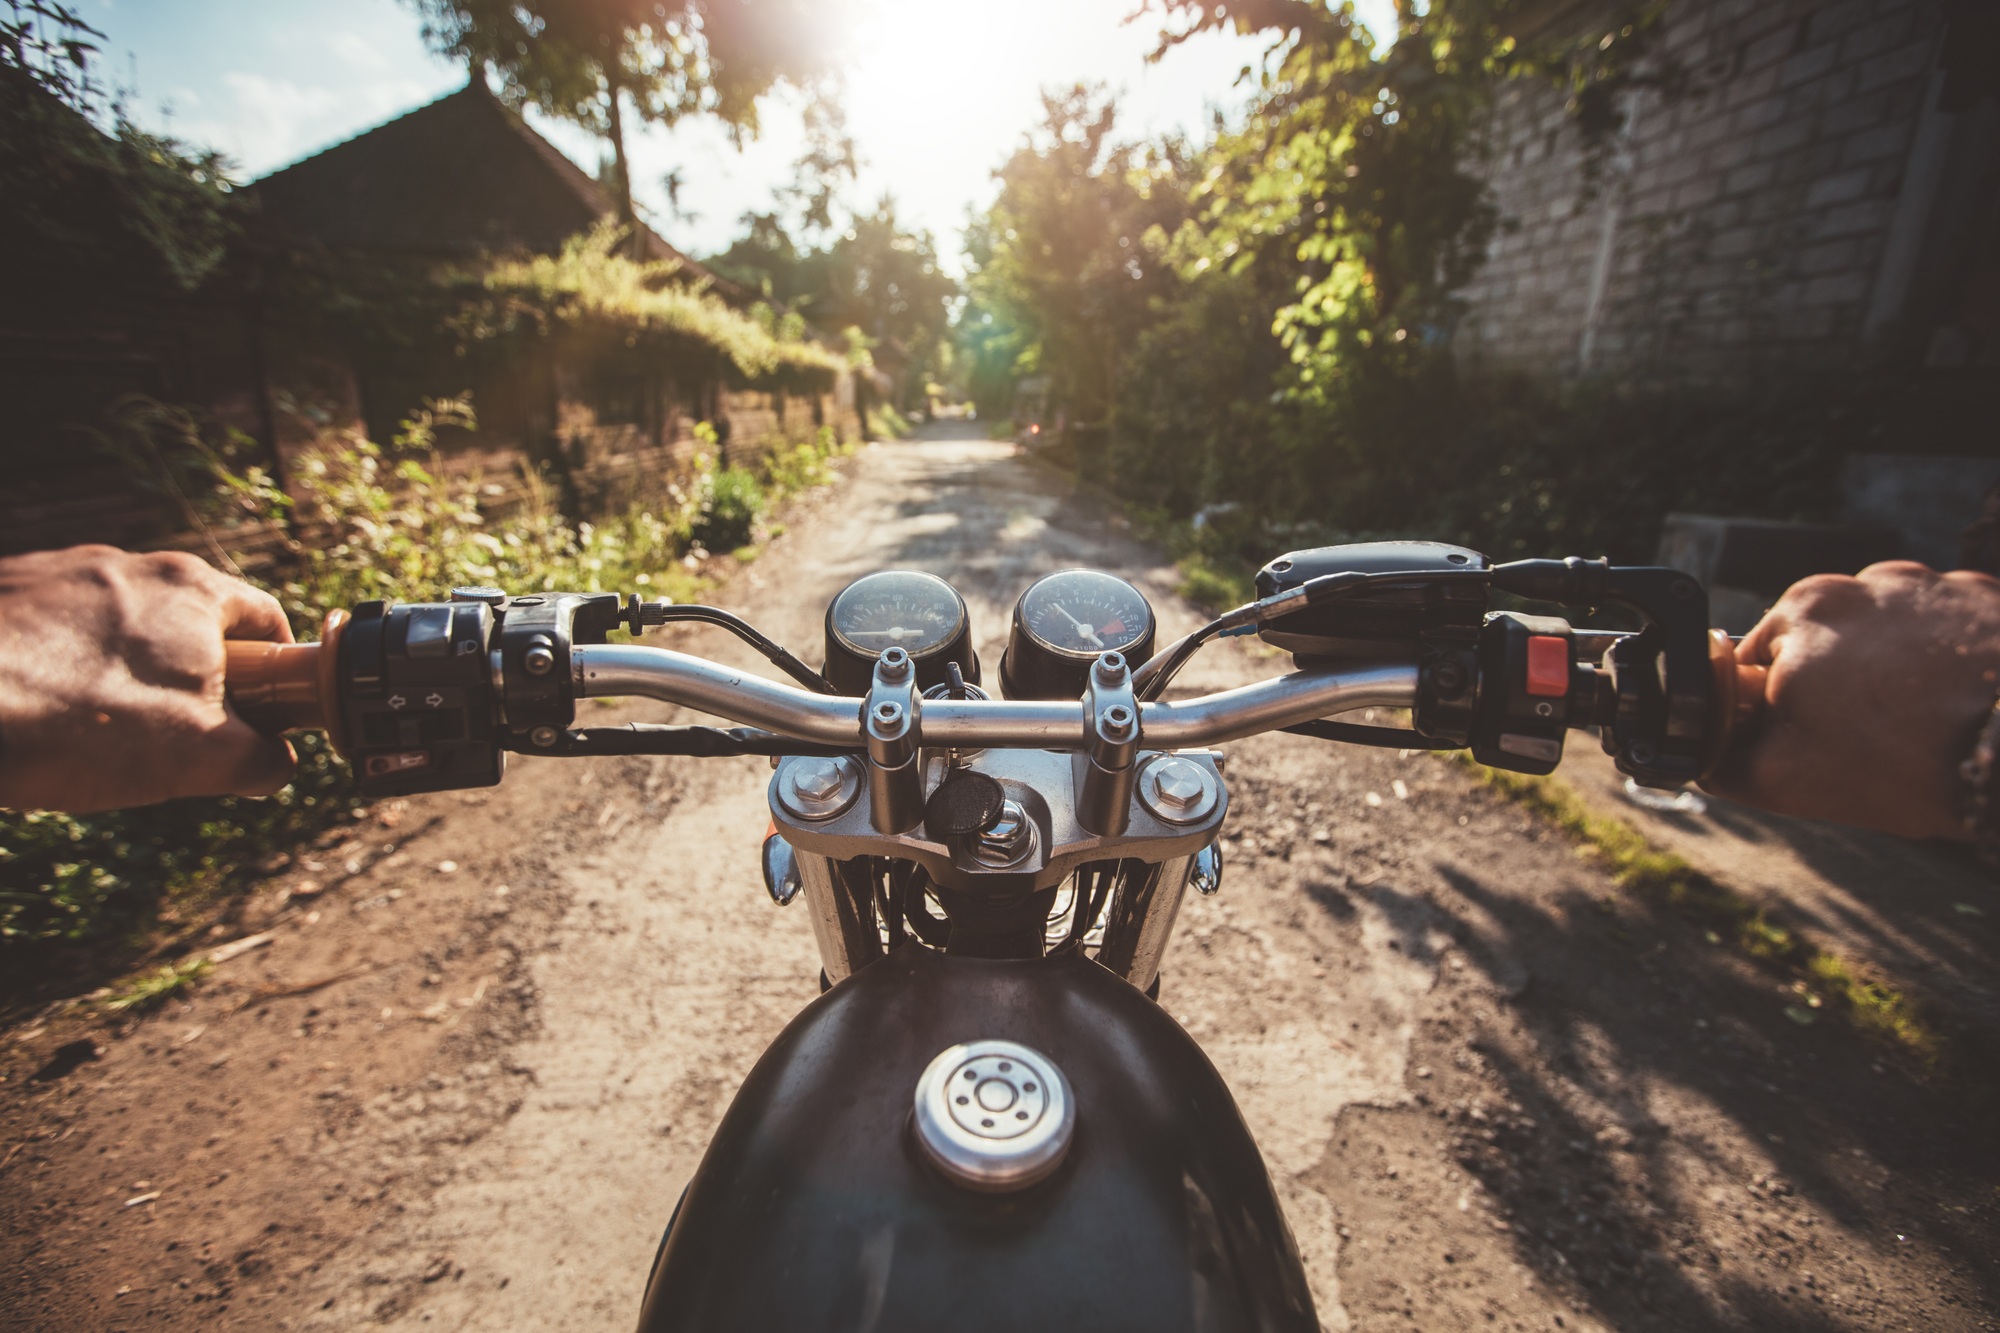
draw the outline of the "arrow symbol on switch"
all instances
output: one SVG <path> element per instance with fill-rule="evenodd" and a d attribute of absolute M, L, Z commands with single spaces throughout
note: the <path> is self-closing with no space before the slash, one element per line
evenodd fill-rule
<path fill-rule="evenodd" d="M 393 709 L 401 709 L 406 706 L 406 700 L 404 696 L 397 694 L 389 697 L 386 701 L 387 705 Z"/>
<path fill-rule="evenodd" d="M 425 697 L 424 701 L 428 707 L 435 709 L 441 706 L 445 701 L 443 696 L 440 693 L 434 692 Z"/>

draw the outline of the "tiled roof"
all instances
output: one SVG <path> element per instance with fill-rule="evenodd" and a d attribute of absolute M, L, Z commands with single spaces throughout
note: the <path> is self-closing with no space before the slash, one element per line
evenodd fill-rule
<path fill-rule="evenodd" d="M 509 251 L 556 252 L 565 240 L 614 210 L 608 193 L 476 80 L 465 88 L 260 179 L 252 187 L 264 215 L 284 233 L 340 249 L 379 250 L 446 256 Z M 680 260 L 694 274 L 723 283 L 641 224 L 647 258 Z"/>

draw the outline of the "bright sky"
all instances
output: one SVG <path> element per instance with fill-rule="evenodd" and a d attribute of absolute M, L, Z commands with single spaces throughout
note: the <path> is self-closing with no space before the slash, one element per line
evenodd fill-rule
<path fill-rule="evenodd" d="M 1201 135 L 1215 106 L 1231 112 L 1242 102 L 1236 74 L 1262 50 L 1259 41 L 1212 34 L 1184 46 L 1155 66 L 1143 62 L 1155 34 L 1149 21 L 1122 24 L 1135 0 L 859 0 L 869 8 L 852 33 L 845 106 L 864 163 L 849 203 L 865 208 L 884 192 L 894 193 L 905 222 L 932 230 L 947 266 L 959 268 L 959 234 L 969 210 L 991 202 L 992 173 L 1040 116 L 1039 90 L 1084 81 L 1119 90 L 1122 130 L 1133 137 L 1174 129 Z M 230 154 L 248 179 L 267 173 L 462 86 L 463 73 L 426 51 L 414 13 L 389 0 L 75 0 L 84 17 L 104 33 L 106 81 L 131 89 L 138 120 Z M 737 235 L 743 212 L 769 209 L 773 188 L 786 182 L 803 143 L 797 102 L 767 104 L 764 134 L 739 153 L 712 122 L 688 121 L 671 132 L 648 128 L 631 143 L 636 194 L 658 228 L 679 247 L 701 255 L 723 248 Z M 588 168 L 599 150 L 589 135 L 538 120 L 539 128 Z M 669 170 L 681 173 L 681 217 L 670 215 L 662 182 Z M 1363 0 L 1363 19 L 1387 17 L 1390 0 Z"/>

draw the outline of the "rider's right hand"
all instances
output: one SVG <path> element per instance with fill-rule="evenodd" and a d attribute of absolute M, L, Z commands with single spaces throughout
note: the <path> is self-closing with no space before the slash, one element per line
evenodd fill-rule
<path fill-rule="evenodd" d="M 83 812 L 146 804 L 190 795 L 270 795 L 288 783 L 295 758 L 284 740 L 258 733 L 229 709 L 224 700 L 225 639 L 291 641 L 290 628 L 276 600 L 184 553 L 133 554 L 92 545 L 0 558 L 0 807 Z"/>
<path fill-rule="evenodd" d="M 1719 794 L 1784 814 L 1830 819 L 1912 837 L 1966 838 L 1964 787 L 1958 771 L 2000 694 L 2000 580 L 1967 570 L 1941 575 L 1917 563 L 1885 562 L 1854 576 L 1817 575 L 1793 585 L 1737 648 L 1738 662 L 1768 664 L 1767 705 L 1759 726 L 1704 785 Z"/>

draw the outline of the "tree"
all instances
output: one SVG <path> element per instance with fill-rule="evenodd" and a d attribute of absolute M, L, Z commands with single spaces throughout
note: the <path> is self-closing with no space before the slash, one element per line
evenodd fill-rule
<path fill-rule="evenodd" d="M 757 132 L 759 101 L 781 81 L 822 92 L 832 72 L 825 58 L 837 6 L 816 0 L 473 0 L 409 0 L 423 19 L 425 37 L 437 52 L 467 61 L 477 76 L 489 68 L 500 77 L 502 98 L 576 124 L 608 140 L 613 154 L 613 195 L 618 217 L 629 226 L 635 221 L 626 136 L 627 108 L 643 122 L 670 125 L 690 114 L 714 114 L 738 136 Z"/>
<path fill-rule="evenodd" d="M 102 37 L 73 10 L 52 0 L 10 0 L 7 17 L 0 17 L 0 250 L 18 258 L 10 295 L 32 307 L 53 291 L 69 306 L 83 289 L 101 294 L 131 283 L 185 293 L 201 285 L 220 265 L 236 228 L 228 163 L 220 155 L 138 129 L 117 101 L 108 102 L 95 76 L 96 40 Z"/>
<path fill-rule="evenodd" d="M 925 231 L 907 229 L 897 218 L 895 201 L 886 195 L 872 212 L 851 217 L 848 227 L 823 247 L 798 245 L 776 213 L 752 213 L 745 216 L 746 233 L 709 263 L 715 271 L 787 306 L 823 330 L 858 329 L 875 346 L 893 349 L 893 360 L 906 366 L 905 390 L 916 390 L 943 353 L 951 303 L 959 288 L 939 265 L 933 238 Z"/>
<path fill-rule="evenodd" d="M 1155 145 L 1121 144 L 1115 140 L 1116 106 L 1096 91 L 1079 86 L 1061 93 L 1043 93 L 1044 121 L 996 174 L 1002 188 L 990 212 L 968 232 L 969 304 L 961 329 L 985 410 L 1005 412 L 996 355 L 1009 348 L 1015 360 L 1011 375 L 1047 374 L 1054 399 L 1076 422 L 1104 423 L 1116 397 L 1120 359 L 1152 318 L 1151 303 L 1174 279 L 1164 257 L 1171 238 L 1188 216 L 1189 158 L 1185 145 L 1171 139 Z"/>

